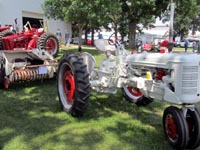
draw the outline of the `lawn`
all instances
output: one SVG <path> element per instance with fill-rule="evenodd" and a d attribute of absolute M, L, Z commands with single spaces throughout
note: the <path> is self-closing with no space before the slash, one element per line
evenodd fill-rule
<path fill-rule="evenodd" d="M 120 91 L 115 95 L 108 94 L 108 95 L 92 92 L 90 99 L 90 104 L 86 113 L 82 118 L 74 118 L 61 110 L 58 100 L 56 85 L 56 79 L 51 80 L 37 81 L 29 83 L 20 83 L 12 85 L 9 90 L 0 90 L 0 150 L 170 150 L 172 149 L 164 137 L 164 133 L 162 127 L 162 115 L 163 111 L 169 104 L 155 100 L 155 101 L 146 107 L 138 107 L 124 100 Z M 83 47 L 83 51 L 90 51 L 98 60 L 103 56 L 99 52 L 94 50 L 93 48 Z M 64 49 L 75 51 L 76 47 L 72 46 L 69 48 L 64 48 L 58 57 L 60 57 L 65 50 Z"/>

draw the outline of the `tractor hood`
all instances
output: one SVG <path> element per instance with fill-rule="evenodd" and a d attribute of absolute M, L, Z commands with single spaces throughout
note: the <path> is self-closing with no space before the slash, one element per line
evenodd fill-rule
<path fill-rule="evenodd" d="M 126 60 L 128 64 L 144 65 L 145 63 L 145 66 L 160 67 L 164 68 L 168 68 L 170 67 L 172 63 L 187 63 L 192 64 L 190 63 L 200 64 L 200 55 L 199 55 L 192 53 L 163 53 L 165 54 L 159 53 L 152 53 L 142 52 L 144 53 L 139 53 L 127 56 L 127 58 Z"/>

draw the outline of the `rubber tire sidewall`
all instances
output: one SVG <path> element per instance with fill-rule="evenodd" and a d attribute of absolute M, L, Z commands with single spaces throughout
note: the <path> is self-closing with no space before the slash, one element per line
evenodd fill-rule
<path fill-rule="evenodd" d="M 128 101 L 132 103 L 136 103 L 138 99 L 142 97 L 143 96 L 135 96 L 130 93 L 128 89 L 128 87 L 123 87 L 122 90 L 122 94 L 124 98 Z"/>
<path fill-rule="evenodd" d="M 138 106 L 146 106 L 150 104 L 153 100 L 152 98 L 148 98 L 142 95 L 140 96 L 135 96 L 131 94 L 127 87 L 123 87 L 122 90 L 122 94 L 126 101 L 127 100 L 129 102 L 134 103 Z"/>
<path fill-rule="evenodd" d="M 0 33 L 0 50 L 4 50 L 5 49 L 3 45 L 2 38 L 5 37 L 9 36 L 14 34 L 15 33 L 8 30 L 6 30 L 1 32 Z"/>
<path fill-rule="evenodd" d="M 189 109 L 188 108 L 187 115 L 189 114 L 192 118 L 194 122 L 194 132 L 193 130 L 192 135 L 189 140 L 187 147 L 189 149 L 194 149 L 198 147 L 200 143 L 200 111 L 199 113 L 198 109 L 194 108 L 196 109 L 193 111 L 192 111 Z"/>
<path fill-rule="evenodd" d="M 0 71 L 0 89 L 3 89 L 4 87 L 4 79 L 2 73 Z"/>
<path fill-rule="evenodd" d="M 59 99 L 60 104 L 63 110 L 69 113 L 73 116 L 77 117 L 82 116 L 85 112 L 88 106 L 90 93 L 89 74 L 88 75 L 86 67 L 81 58 L 80 60 L 80 58 L 77 55 L 66 53 L 61 59 L 59 63 L 57 77 L 57 88 Z M 73 103 L 68 105 L 64 104 L 67 100 L 66 96 L 64 92 L 64 88 L 59 84 L 63 84 L 62 83 L 63 76 L 65 72 L 63 70 L 65 66 L 66 65 L 71 68 L 72 73 L 74 77 L 75 83 L 75 91 L 74 96 Z"/>
<path fill-rule="evenodd" d="M 181 110 L 176 107 L 172 106 L 170 106 L 166 108 L 163 114 L 163 126 L 164 132 L 166 136 L 168 141 L 172 147 L 179 149 L 185 149 L 185 147 L 186 147 L 189 140 L 189 132 L 187 123 L 185 119 Z M 173 116 L 175 120 L 177 129 L 178 135 L 177 141 L 173 142 L 174 141 L 170 140 L 166 132 L 165 124 L 165 120 L 167 116 L 168 114 L 169 116 L 169 114 Z"/>
<path fill-rule="evenodd" d="M 52 38 L 53 39 L 54 39 L 56 45 L 55 52 L 51 55 L 54 57 L 56 57 L 58 55 L 59 51 L 59 43 L 57 38 L 54 34 L 50 33 L 43 33 L 40 37 L 37 44 L 38 49 L 42 49 L 45 50 L 46 41 L 47 43 L 48 39 Z"/>

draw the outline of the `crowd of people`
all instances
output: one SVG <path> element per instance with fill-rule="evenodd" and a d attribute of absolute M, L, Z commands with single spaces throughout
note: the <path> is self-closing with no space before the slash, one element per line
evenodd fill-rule
<path fill-rule="evenodd" d="M 200 41 L 193 41 L 192 44 L 192 52 L 194 53 L 195 52 L 200 53 Z M 189 40 L 187 39 L 185 39 L 184 48 L 185 48 L 185 52 L 187 52 L 189 45 Z"/>
<path fill-rule="evenodd" d="M 71 35 L 69 31 L 67 30 L 65 30 L 64 37 L 64 45 L 68 47 L 70 46 L 71 39 Z M 62 34 L 60 29 L 58 28 L 56 32 L 56 35 L 59 41 L 59 43 L 63 43 L 62 40 Z"/>

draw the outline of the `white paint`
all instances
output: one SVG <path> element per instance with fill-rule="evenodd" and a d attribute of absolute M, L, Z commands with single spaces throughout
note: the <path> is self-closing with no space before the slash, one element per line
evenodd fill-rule
<path fill-rule="evenodd" d="M 4 0 L 0 0 L 0 22 L 1 26 L 3 26 L 7 24 L 12 25 L 14 25 L 14 21 L 16 17 L 18 20 L 19 27 L 20 31 L 22 30 L 23 26 L 22 17 L 40 18 L 45 20 L 47 20 L 44 15 L 42 10 L 41 5 L 45 0 Z M 55 33 L 56 33 L 57 28 L 61 28 L 60 29 L 63 34 L 63 40 L 64 38 L 64 34 L 65 30 L 68 30 L 71 34 L 71 25 L 70 23 L 66 23 L 62 21 L 58 20 L 48 20 L 48 27 L 50 32 Z"/>

